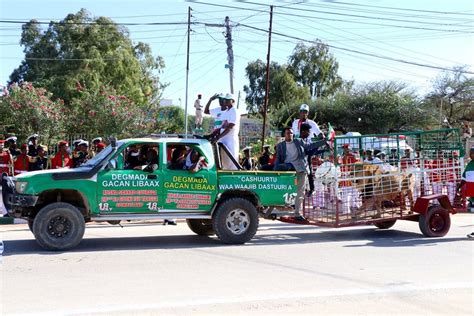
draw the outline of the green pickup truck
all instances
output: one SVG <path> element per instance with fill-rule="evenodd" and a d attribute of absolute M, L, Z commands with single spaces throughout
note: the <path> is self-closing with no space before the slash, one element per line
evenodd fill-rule
<path fill-rule="evenodd" d="M 230 244 L 242 244 L 252 239 L 257 230 L 260 216 L 266 215 L 274 209 L 289 209 L 296 194 L 296 178 L 294 172 L 250 171 L 231 171 L 221 170 L 221 155 L 228 155 L 228 149 L 221 144 L 212 144 L 204 139 L 175 137 L 154 136 L 114 141 L 100 153 L 79 168 L 36 171 L 12 177 L 2 174 L 2 191 L 4 204 L 10 216 L 26 219 L 39 245 L 48 250 L 66 250 L 77 246 L 82 240 L 87 222 L 107 222 L 118 225 L 121 221 L 146 220 L 185 219 L 191 230 L 198 235 L 216 235 L 222 242 Z M 172 162 L 173 149 L 196 150 L 205 162 L 203 168 L 195 172 L 176 167 Z M 131 160 L 138 161 L 137 156 L 150 149 L 155 151 L 156 160 L 153 168 L 132 165 Z M 231 158 L 238 168 L 238 163 Z"/>

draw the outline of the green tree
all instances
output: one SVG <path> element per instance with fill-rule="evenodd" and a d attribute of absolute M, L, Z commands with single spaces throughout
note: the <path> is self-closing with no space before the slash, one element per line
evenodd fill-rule
<path fill-rule="evenodd" d="M 384 133 L 423 128 L 429 124 L 429 116 L 426 115 L 426 109 L 418 99 L 413 91 L 409 90 L 405 84 L 393 82 L 377 82 L 355 87 L 351 91 L 347 92 L 342 91 L 334 96 L 334 98 L 325 99 L 318 103 L 318 109 L 320 120 L 324 122 L 329 122 L 336 128 L 344 132 L 351 131 L 357 131 L 364 134 L 369 133 Z"/>
<path fill-rule="evenodd" d="M 317 98 L 329 96 L 335 93 L 341 86 L 343 82 L 341 78 L 338 74 L 338 63 L 334 57 L 329 52 L 328 46 L 317 40 L 313 45 L 307 46 L 303 43 L 297 44 L 292 54 L 289 58 L 288 70 L 293 76 L 297 83 L 307 87 L 312 97 L 317 97 Z"/>
<path fill-rule="evenodd" d="M 298 86 L 291 75 L 286 69 L 286 66 L 283 66 L 273 61 L 270 66 L 270 85 L 268 105 L 268 110 L 271 112 L 278 110 L 283 106 L 291 103 L 298 99 L 309 99 L 309 93 L 303 88 Z M 244 85 L 244 91 L 246 95 L 247 110 L 252 114 L 262 113 L 264 103 L 266 84 L 266 65 L 261 59 L 248 63 L 246 70 L 246 76 L 249 80 L 249 85 Z"/>
<path fill-rule="evenodd" d="M 167 133 L 171 134 L 180 133 L 184 133 L 184 128 L 185 124 L 184 117 L 184 109 L 178 106 L 161 106 L 155 111 L 154 117 L 156 118 L 155 131 L 161 133 Z"/>
<path fill-rule="evenodd" d="M 64 123 L 67 127 L 68 134 L 81 135 L 101 135 L 105 136 L 114 135 L 120 138 L 133 136 L 146 133 L 154 127 L 149 124 L 150 118 L 147 111 L 142 108 L 136 106 L 132 100 L 126 96 L 118 94 L 113 88 L 104 86 L 99 90 L 83 88 L 78 90 L 78 96 L 72 100 L 71 107 L 67 110 L 68 118 Z"/>
<path fill-rule="evenodd" d="M 0 98 L 0 114 L 2 125 L 14 127 L 11 129 L 18 137 L 20 142 L 25 141 L 28 135 L 35 133 L 40 133 L 40 142 L 47 140 L 57 140 L 63 136 L 65 131 L 63 122 L 66 120 L 66 109 L 62 100 L 53 99 L 51 93 L 42 88 L 36 88 L 30 83 L 24 81 L 21 85 L 14 84 L 9 87 L 8 94 Z"/>
<path fill-rule="evenodd" d="M 474 121 L 474 77 L 469 77 L 464 74 L 462 67 L 457 67 L 454 72 L 444 72 L 435 79 L 433 83 L 433 90 L 424 97 L 425 106 L 430 109 L 431 118 L 442 125 L 445 118 L 448 124 L 453 126 L 457 126 L 463 121 Z"/>
<path fill-rule="evenodd" d="M 70 104 L 73 98 L 78 97 L 77 85 L 98 91 L 104 85 L 114 88 L 119 95 L 125 95 L 134 101 L 137 105 L 147 104 L 157 101 L 164 86 L 160 83 L 158 74 L 165 65 L 161 57 L 154 58 L 148 45 L 143 43 L 133 45 L 126 28 L 119 26 L 107 17 L 92 17 L 84 8 L 75 14 L 70 14 L 64 19 L 59 22 L 51 22 L 47 29 L 43 30 L 35 19 L 22 26 L 21 44 L 24 48 L 25 58 L 18 68 L 14 70 L 10 77 L 11 82 L 20 82 L 27 81 L 32 82 L 35 86 L 45 88 L 53 93 L 55 97 L 63 99 L 66 104 Z"/>

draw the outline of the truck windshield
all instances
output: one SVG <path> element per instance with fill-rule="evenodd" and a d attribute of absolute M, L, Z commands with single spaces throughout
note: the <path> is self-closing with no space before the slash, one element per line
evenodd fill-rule
<path fill-rule="evenodd" d="M 96 165 L 96 164 L 100 162 L 112 152 L 112 146 L 108 145 L 110 146 L 108 146 L 95 156 L 82 165 L 80 166 L 92 167 Z"/>

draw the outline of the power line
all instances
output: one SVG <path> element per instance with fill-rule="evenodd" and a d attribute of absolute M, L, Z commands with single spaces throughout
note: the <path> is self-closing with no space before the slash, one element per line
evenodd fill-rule
<path fill-rule="evenodd" d="M 339 50 L 344 51 L 355 53 L 362 55 L 369 56 L 382 59 L 413 65 L 421 67 L 436 69 L 448 71 L 454 71 L 453 69 L 449 68 L 430 65 L 409 61 L 404 60 L 376 54 L 366 52 L 362 52 L 357 50 L 345 48 L 340 47 L 326 44 L 328 47 Z M 273 34 L 289 38 L 292 38 L 304 42 L 315 44 L 317 42 L 310 40 L 305 39 L 277 32 L 273 32 Z M 246 27 L 264 32 L 268 32 L 269 31 L 259 28 L 258 28 L 244 24 L 238 24 L 245 27 Z M 462 73 L 469 74 L 474 74 L 474 72 L 466 71 L 461 71 Z"/>
<path fill-rule="evenodd" d="M 449 26 L 453 26 L 450 24 L 441 24 L 438 22 L 429 22 L 423 21 L 405 20 L 385 17 L 370 16 L 364 15 L 353 14 L 334 12 L 318 10 L 307 9 L 287 7 L 277 6 L 274 7 L 281 8 L 288 10 L 310 12 L 322 14 L 353 17 L 358 18 L 391 21 L 396 22 L 426 24 L 426 25 Z M 252 2 L 246 2 L 248 3 L 258 5 L 264 5 Z"/>
<path fill-rule="evenodd" d="M 183 25 L 183 24 L 187 25 L 187 22 L 134 22 L 126 23 L 106 22 L 108 23 L 100 22 L 101 23 L 95 22 L 72 22 L 68 21 L 56 22 L 52 21 L 48 22 L 44 22 L 32 20 L 30 21 L 4 20 L 0 20 L 0 23 L 11 24 L 24 24 L 28 23 L 44 25 L 57 24 L 85 25 L 91 25 L 106 26 L 110 25 L 129 26 L 142 26 L 165 25 Z M 199 22 L 191 22 L 191 24 L 202 24 Z"/>
<path fill-rule="evenodd" d="M 282 15 L 292 15 L 292 16 L 333 21 L 352 23 L 365 24 L 370 25 L 385 26 L 401 28 L 413 29 L 437 31 L 451 32 L 455 32 L 474 33 L 469 31 L 453 29 L 439 29 L 423 27 L 403 25 L 388 24 L 367 22 L 362 21 L 358 20 L 357 21 L 351 20 L 345 20 L 304 15 L 288 13 L 289 12 L 280 13 L 282 12 L 275 12 L 275 14 Z M 228 8 L 244 10 L 252 11 L 254 12 L 259 10 L 252 8 L 244 8 L 233 6 L 218 4 L 209 3 L 196 1 L 195 3 Z M 359 16 L 364 18 L 373 19 L 379 19 L 384 20 L 384 18 L 380 18 L 364 16 Z M 352 15 L 337 13 L 337 15 L 350 16 L 355 17 L 355 15 Z M 417 22 L 411 21 L 411 23 L 428 23 L 426 22 Z M 308 11 L 303 9 L 302 9 L 297 10 Z M 439 23 L 435 23 L 435 25 L 440 25 Z M 286 8 L 289 9 L 297 9 L 295 8 Z M 385 19 L 388 20 L 395 20 L 393 19 Z M 258 5 L 263 5 L 262 3 Z"/>
<path fill-rule="evenodd" d="M 458 12 L 443 11 L 425 10 L 416 9 L 400 8 L 383 6 L 371 5 L 355 3 L 351 3 L 340 1 L 333 1 L 333 3 L 342 4 L 351 6 L 368 7 L 386 9 L 403 11 L 414 12 L 423 12 L 439 14 L 458 15 L 474 16 L 474 14 L 470 13 Z"/>
<path fill-rule="evenodd" d="M 426 52 L 421 53 L 413 51 L 408 48 L 403 48 L 397 47 L 403 51 L 400 53 L 393 51 L 393 48 L 398 48 L 393 45 L 394 44 L 388 44 L 384 42 L 386 41 L 378 41 L 370 39 L 370 38 L 363 35 L 360 35 L 354 32 L 350 31 L 345 31 L 343 32 L 347 33 L 351 35 L 351 38 L 347 37 L 348 36 L 340 36 L 344 39 L 349 40 L 352 38 L 352 36 L 356 36 L 369 40 L 369 44 L 365 44 L 367 45 L 374 48 L 378 50 L 385 50 L 385 51 L 400 55 L 404 55 L 409 58 L 411 58 L 411 56 L 407 55 L 406 52 L 407 51 L 411 52 L 415 54 L 421 54 L 424 56 L 429 56 L 438 59 L 437 57 L 430 55 Z M 388 48 L 384 48 L 374 45 L 373 42 L 377 42 L 377 44 L 380 44 L 385 45 L 390 47 Z M 333 32 L 325 31 L 326 33 L 334 35 L 338 35 Z M 324 26 L 329 26 L 321 22 L 315 22 Z M 329 29 L 333 30 L 338 31 L 338 28 L 334 27 L 333 27 Z M 449 61 L 447 62 L 456 63 L 453 61 Z M 291 20 L 289 20 L 293 22 L 295 21 Z M 443 60 L 446 61 L 448 60 Z"/>

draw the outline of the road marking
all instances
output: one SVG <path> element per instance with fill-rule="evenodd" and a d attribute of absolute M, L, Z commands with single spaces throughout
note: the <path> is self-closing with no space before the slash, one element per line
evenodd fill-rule
<path fill-rule="evenodd" d="M 209 305 L 216 305 L 270 301 L 279 301 L 283 302 L 291 300 L 295 300 L 312 299 L 326 297 L 337 297 L 357 295 L 363 295 L 384 294 L 408 292 L 436 290 L 463 289 L 474 289 L 473 282 L 455 282 L 453 283 L 443 283 L 432 285 L 395 285 L 381 288 L 363 289 L 361 288 L 324 290 L 305 295 L 297 294 L 283 294 L 279 296 L 275 293 L 264 295 L 247 296 L 234 298 L 223 298 L 219 299 L 211 298 L 207 299 L 173 302 L 168 302 L 148 304 L 138 304 L 137 302 L 133 304 L 122 305 L 100 306 L 85 308 L 61 310 L 53 310 L 37 313 L 38 312 L 26 313 L 9 313 L 9 315 L 37 315 L 41 316 L 62 315 L 81 315 L 86 314 L 124 312 L 130 311 L 135 313 L 146 310 L 154 310 L 166 308 L 174 308 L 193 307 Z"/>

